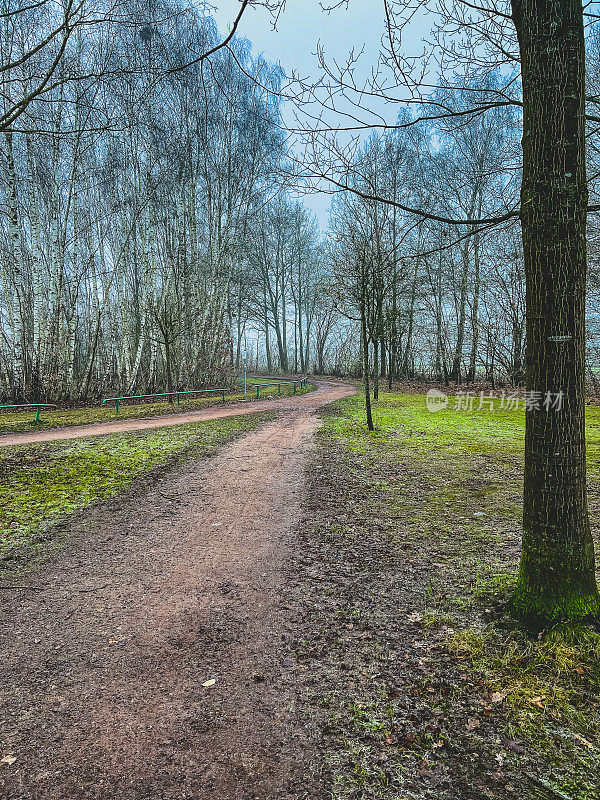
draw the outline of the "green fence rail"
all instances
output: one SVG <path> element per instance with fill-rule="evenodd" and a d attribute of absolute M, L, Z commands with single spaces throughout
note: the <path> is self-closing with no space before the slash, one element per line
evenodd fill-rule
<path fill-rule="evenodd" d="M 260 389 L 263 388 L 275 386 L 278 386 L 278 394 L 281 394 L 281 386 L 284 384 L 293 384 L 293 390 L 294 394 L 296 393 L 298 384 L 301 388 L 305 388 L 307 379 L 303 377 L 303 379 L 294 380 L 290 380 L 274 381 L 269 383 L 255 384 L 254 387 L 257 391 L 256 396 L 258 400 L 259 398 Z"/>
<path fill-rule="evenodd" d="M 223 404 L 225 401 L 225 394 L 230 390 L 223 388 L 215 388 L 215 389 L 180 391 L 134 396 L 126 396 L 106 398 L 102 401 L 102 404 L 113 402 L 115 403 L 115 408 L 117 415 L 119 411 L 120 402 L 125 400 L 146 399 L 161 397 L 175 397 L 178 406 L 180 403 L 180 397 L 187 395 L 194 395 L 212 393 L 217 393 L 221 394 Z"/>
<path fill-rule="evenodd" d="M 53 404 L 41 403 L 35 403 L 31 404 L 24 404 L 4 405 L 0 405 L 0 410 L 14 409 L 27 408 L 36 408 L 36 417 L 35 419 L 36 423 L 39 422 L 40 414 L 40 410 L 43 408 L 52 408 L 56 409 L 57 405 Z"/>
<path fill-rule="evenodd" d="M 211 394 L 220 394 L 225 404 L 225 394 L 232 390 L 225 388 L 215 388 L 213 389 L 177 391 L 133 396 L 110 397 L 102 400 L 102 404 L 115 403 L 115 412 L 119 414 L 120 403 L 126 400 L 139 400 L 166 397 L 176 399 L 177 405 L 180 405 L 180 398 L 188 395 Z M 260 389 L 277 386 L 280 395 L 282 385 L 293 384 L 293 390 L 295 394 L 298 388 L 305 388 L 307 384 L 307 377 L 302 379 L 274 381 L 256 384 L 252 387 L 257 389 L 256 398 L 260 398 Z M 58 409 L 58 405 L 50 403 L 25 403 L 21 404 L 0 405 L 0 410 L 36 409 L 35 423 L 39 422 L 41 409 L 46 408 Z"/>

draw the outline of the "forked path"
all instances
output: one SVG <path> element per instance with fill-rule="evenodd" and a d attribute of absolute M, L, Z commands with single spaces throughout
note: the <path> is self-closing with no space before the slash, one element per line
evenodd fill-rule
<path fill-rule="evenodd" d="M 190 463 L 149 487 L 83 513 L 74 524 L 66 548 L 41 570 L 18 580 L 29 589 L 9 589 L 0 583 L 0 758 L 10 755 L 14 763 L 0 762 L 0 797 L 12 800 L 184 800 L 265 800 L 304 796 L 289 787 L 303 726 L 293 715 L 293 655 L 290 651 L 291 621 L 281 572 L 294 544 L 294 525 L 299 520 L 303 490 L 303 472 L 322 405 L 352 394 L 351 387 L 322 384 L 318 391 L 298 398 L 274 420 L 223 449 L 214 459 Z"/>
<path fill-rule="evenodd" d="M 261 401 L 250 401 L 193 411 L 171 414 L 148 418 L 132 418 L 107 422 L 21 433 L 0 435 L 0 446 L 30 444 L 144 430 L 174 426 L 196 422 L 250 414 L 268 410 L 291 411 L 313 408 L 331 402 L 328 398 L 332 391 L 337 392 L 344 388 L 338 384 L 334 390 L 331 383 L 316 381 L 317 391 L 304 395 L 292 396 Z"/>

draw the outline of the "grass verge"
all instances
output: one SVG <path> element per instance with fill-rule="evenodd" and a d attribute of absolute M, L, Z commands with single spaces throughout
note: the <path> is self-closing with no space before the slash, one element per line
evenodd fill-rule
<path fill-rule="evenodd" d="M 145 431 L 85 438 L 73 441 L 7 447 L 0 449 L 0 571 L 41 552 L 54 537 L 52 526 L 67 515 L 101 500 L 109 498 L 130 487 L 136 478 L 158 468 L 163 468 L 184 458 L 210 456 L 222 445 L 253 429 L 275 416 L 268 412 Z"/>

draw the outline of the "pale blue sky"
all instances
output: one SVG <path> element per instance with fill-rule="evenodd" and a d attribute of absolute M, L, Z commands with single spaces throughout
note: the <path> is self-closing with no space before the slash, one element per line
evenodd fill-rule
<path fill-rule="evenodd" d="M 343 62 L 352 48 L 357 52 L 364 46 L 366 51 L 360 62 L 364 64 L 365 76 L 378 57 L 381 38 L 384 31 L 383 3 L 378 0 L 351 0 L 348 9 L 344 7 L 330 13 L 323 12 L 318 0 L 287 0 L 286 9 L 279 19 L 277 29 L 273 30 L 271 14 L 262 7 L 250 8 L 245 12 L 238 29 L 238 36 L 246 38 L 252 42 L 254 52 L 262 54 L 268 61 L 279 61 L 287 74 L 295 72 L 304 77 L 318 78 L 319 72 L 315 51 L 319 42 L 324 46 L 327 57 Z M 212 0 L 217 9 L 214 15 L 221 32 L 227 31 L 239 10 L 239 0 Z M 318 217 L 322 228 L 326 228 L 330 198 L 327 194 L 304 196 L 303 201 Z M 390 115 L 393 119 L 397 111 L 390 109 Z M 419 40 L 414 42 L 415 49 L 419 49 Z"/>
<path fill-rule="evenodd" d="M 277 30 L 273 31 L 271 15 L 263 7 L 247 8 L 237 33 L 249 39 L 257 51 L 272 61 L 280 61 L 287 73 L 296 70 L 303 74 L 316 75 L 316 61 L 313 55 L 319 40 L 330 55 L 343 58 L 351 48 L 367 44 L 367 56 L 376 59 L 383 30 L 383 4 L 376 0 L 351 0 L 348 10 L 342 8 L 328 14 L 322 11 L 318 0 L 287 0 L 286 8 L 279 19 Z M 217 22 L 221 31 L 225 31 L 239 10 L 239 0 L 214 0 Z"/>

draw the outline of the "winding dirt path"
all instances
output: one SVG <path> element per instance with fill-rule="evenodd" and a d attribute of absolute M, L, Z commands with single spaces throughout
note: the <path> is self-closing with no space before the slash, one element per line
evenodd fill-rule
<path fill-rule="evenodd" d="M 227 409 L 181 415 L 195 420 L 256 411 L 261 406 L 281 410 L 277 419 L 231 444 L 210 460 L 189 463 L 136 496 L 132 493 L 88 511 L 75 522 L 66 548 L 39 572 L 19 581 L 37 587 L 19 590 L 0 586 L 0 757 L 12 756 L 14 763 L 0 762 L 0 797 L 7 800 L 265 800 L 306 797 L 293 764 L 302 761 L 302 724 L 293 711 L 294 659 L 289 646 L 292 617 L 287 608 L 282 569 L 294 546 L 294 533 L 304 489 L 303 472 L 321 406 L 354 393 L 351 387 L 322 383 L 315 393 L 231 411 Z M 158 420 L 140 420 L 149 427 L 156 427 Z M 171 417 L 162 424 L 182 424 Z"/>
<path fill-rule="evenodd" d="M 174 426 L 196 422 L 250 414 L 266 410 L 293 411 L 308 409 L 328 403 L 328 395 L 334 385 L 340 389 L 341 385 L 316 380 L 317 390 L 308 394 L 258 401 L 250 401 L 177 414 L 171 414 L 148 418 L 132 418 L 102 423 L 94 423 L 86 425 L 58 428 L 31 432 L 0 435 L 0 446 L 31 444 L 142 430 Z"/>

